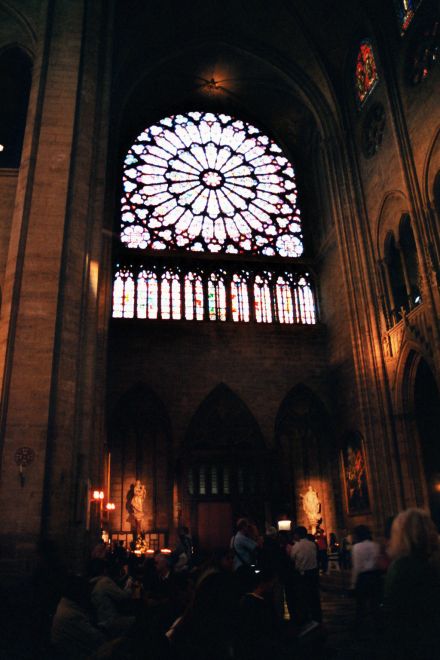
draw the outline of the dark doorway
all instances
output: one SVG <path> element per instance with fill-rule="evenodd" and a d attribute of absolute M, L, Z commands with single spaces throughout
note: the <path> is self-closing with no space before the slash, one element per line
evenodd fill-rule
<path fill-rule="evenodd" d="M 440 395 L 435 379 L 427 363 L 422 358 L 416 371 L 414 401 L 416 422 L 421 441 L 423 461 L 429 494 L 429 502 L 433 519 L 440 530 Z"/>

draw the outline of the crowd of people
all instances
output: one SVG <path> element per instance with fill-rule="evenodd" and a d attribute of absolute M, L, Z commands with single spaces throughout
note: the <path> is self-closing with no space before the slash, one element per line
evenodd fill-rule
<path fill-rule="evenodd" d="M 92 552 L 87 575 L 81 576 L 64 574 L 60 565 L 53 565 L 53 579 L 49 580 L 46 566 L 45 587 L 51 585 L 52 591 L 45 603 L 48 614 L 47 658 L 103 660 L 108 658 L 190 660 L 245 660 L 319 658 L 329 657 L 320 600 L 320 574 L 326 573 L 328 556 L 336 557 L 343 573 L 347 571 L 343 562 L 351 564 L 350 591 L 356 600 L 356 633 L 368 618 L 375 628 L 384 658 L 394 656 L 400 659 L 434 660 L 440 654 L 440 554 L 438 533 L 428 513 L 417 509 L 410 509 L 397 515 L 390 525 L 388 538 L 380 544 L 373 540 L 369 529 L 362 525 L 355 528 L 352 537 L 339 544 L 334 534 L 327 540 L 323 529 L 312 535 L 300 525 L 290 533 L 268 526 L 262 536 L 251 521 L 243 518 L 238 521 L 229 545 L 202 559 L 195 554 L 188 528 L 181 528 L 175 550 L 140 555 L 120 542 L 109 545 L 100 541 Z"/>

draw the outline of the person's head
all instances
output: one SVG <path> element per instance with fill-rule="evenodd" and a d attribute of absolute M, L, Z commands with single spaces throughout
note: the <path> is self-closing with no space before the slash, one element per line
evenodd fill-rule
<path fill-rule="evenodd" d="M 237 530 L 238 532 L 247 533 L 247 532 L 249 528 L 249 523 L 248 519 L 244 518 L 240 518 L 237 522 Z"/>
<path fill-rule="evenodd" d="M 399 513 L 395 518 L 392 524 L 391 531 L 391 536 L 389 548 L 389 553 L 392 558 L 408 556 L 417 557 L 424 559 L 428 558 L 439 546 L 439 540 L 437 530 L 432 520 L 427 512 L 421 509 L 412 508 Z"/>
<path fill-rule="evenodd" d="M 267 526 L 266 529 L 266 537 L 273 539 L 277 539 L 278 535 L 278 530 L 273 526 Z"/>
<path fill-rule="evenodd" d="M 297 540 L 305 539 L 307 536 L 307 529 L 303 526 L 296 526 L 294 530 L 294 538 Z"/>
<path fill-rule="evenodd" d="M 372 535 L 370 529 L 365 525 L 359 525 L 354 528 L 354 535 L 356 542 L 361 542 L 372 539 Z"/>

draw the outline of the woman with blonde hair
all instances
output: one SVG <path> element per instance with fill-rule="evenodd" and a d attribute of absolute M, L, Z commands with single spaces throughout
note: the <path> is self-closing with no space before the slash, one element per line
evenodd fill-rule
<path fill-rule="evenodd" d="M 430 561 L 438 549 L 439 541 L 435 525 L 426 511 L 419 509 L 409 509 L 398 514 L 392 523 L 390 544 L 388 552 L 393 560 L 386 576 L 384 604 L 390 653 L 397 654 L 398 659 L 415 658 L 419 660 L 431 660 L 438 657 L 440 641 L 440 580 Z"/>

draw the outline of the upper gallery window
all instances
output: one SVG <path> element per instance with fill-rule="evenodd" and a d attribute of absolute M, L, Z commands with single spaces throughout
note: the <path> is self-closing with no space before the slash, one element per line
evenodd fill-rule
<path fill-rule="evenodd" d="M 421 0 L 395 0 L 395 5 L 398 18 L 401 35 L 405 34 L 413 18 L 418 7 L 421 3 Z"/>
<path fill-rule="evenodd" d="M 363 104 L 378 82 L 378 75 L 372 45 L 370 41 L 365 39 L 360 44 L 356 62 L 355 73 L 355 83 L 356 95 L 359 106 L 363 105 Z"/>
<path fill-rule="evenodd" d="M 293 166 L 274 142 L 253 126 L 224 114 L 191 112 L 165 118 L 141 133 L 129 150 L 125 159 L 123 177 L 124 192 L 121 202 L 121 241 L 131 248 L 159 250 L 297 257 L 303 254 L 303 243 L 295 177 Z"/>

